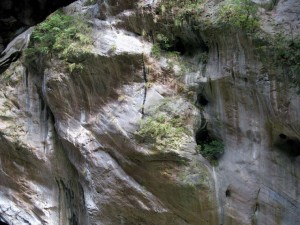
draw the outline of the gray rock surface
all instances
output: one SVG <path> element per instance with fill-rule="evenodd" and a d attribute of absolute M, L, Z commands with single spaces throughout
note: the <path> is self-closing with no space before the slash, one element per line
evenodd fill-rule
<path fill-rule="evenodd" d="M 297 85 L 279 69 L 268 70 L 267 65 L 259 59 L 253 41 L 241 31 L 195 32 L 187 26 L 181 31 L 174 29 L 174 35 L 179 34 L 183 44 L 190 43 L 194 48 L 187 48 L 187 54 L 174 56 L 162 53 L 161 57 L 156 58 L 151 55 L 152 42 L 151 33 L 160 32 L 165 28 L 155 12 L 160 6 L 160 1 L 113 1 L 98 1 L 88 5 L 83 1 L 78 1 L 64 10 L 69 14 L 84 14 L 93 26 L 93 45 L 83 64 L 84 70 L 70 72 L 64 68 L 63 63 L 55 58 L 48 59 L 47 66 L 26 67 L 20 62 L 13 63 L 0 79 L 0 221 L 9 224 L 81 224 L 114 225 L 118 224 L 169 225 L 242 225 L 295 225 L 300 223 L 299 202 L 300 108 L 300 98 Z M 196 151 L 198 133 L 205 124 L 210 134 L 222 140 L 226 150 L 216 164 L 209 161 Z M 284 27 L 278 18 L 286 18 L 295 24 L 299 17 L 299 13 L 294 17 L 289 15 L 292 6 L 297 11 L 293 1 L 280 1 L 272 10 L 276 13 L 262 17 L 262 29 L 268 27 L 271 34 L 275 30 L 268 20 L 276 21 Z M 144 121 L 154 121 L 158 115 L 161 121 L 152 128 L 150 122 L 146 128 L 157 130 L 171 122 L 180 124 L 180 136 L 168 137 L 162 140 L 140 134 Z M 205 62 L 198 60 L 206 51 L 208 57 Z"/>

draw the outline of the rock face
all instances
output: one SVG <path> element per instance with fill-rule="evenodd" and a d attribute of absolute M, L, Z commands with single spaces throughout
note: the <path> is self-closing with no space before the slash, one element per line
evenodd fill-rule
<path fill-rule="evenodd" d="M 52 1 L 40 0 L 3 0 L 0 4 L 0 74 L 8 67 L 10 63 L 16 60 L 19 56 L 26 43 L 27 35 L 22 33 L 30 27 L 33 26 L 42 21 L 50 14 L 59 8 L 67 5 L 75 1 L 72 0 L 64 0 L 60 1 L 56 0 Z M 12 40 L 17 37 L 17 40 Z"/>
<path fill-rule="evenodd" d="M 79 225 L 91 224 L 200 225 L 235 225 L 246 224 L 294 225 L 300 223 L 299 167 L 300 143 L 300 97 L 294 79 L 294 72 L 289 76 L 289 70 L 266 63 L 256 49 L 257 43 L 241 30 L 231 28 L 226 32 L 216 28 L 195 30 L 191 22 L 179 28 L 168 22 L 169 17 L 159 13 L 163 3 L 155 1 L 79 1 L 64 9 L 67 14 L 83 14 L 93 26 L 92 34 L 93 45 L 79 70 L 69 70 L 65 62 L 57 57 L 44 57 L 33 65 L 15 61 L 1 77 L 0 108 L 0 224 L 62 224 Z M 260 9 L 261 28 L 271 35 L 276 31 L 271 22 L 278 21 L 277 27 L 284 27 L 280 18 L 295 24 L 300 14 L 295 1 L 280 1 L 269 12 Z M 224 152 L 216 162 L 204 158 L 197 150 L 202 143 L 211 139 L 222 140 L 225 146 Z M 179 50 L 180 54 L 155 53 L 153 42 L 167 43 L 171 38 L 174 42 L 169 51 Z M 207 1 L 205 15 L 212 15 L 218 4 Z M 296 11 L 293 17 L 289 15 L 291 7 Z M 289 30 L 281 29 L 282 33 L 288 34 Z M 292 34 L 297 35 L 297 26 Z"/>

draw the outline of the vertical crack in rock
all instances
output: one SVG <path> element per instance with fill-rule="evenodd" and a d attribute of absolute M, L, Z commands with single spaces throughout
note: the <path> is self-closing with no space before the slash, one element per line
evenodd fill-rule
<path fill-rule="evenodd" d="M 71 182 L 70 181 L 67 185 L 62 179 L 56 179 L 56 181 L 59 191 L 58 200 L 60 204 L 59 205 L 60 209 L 59 210 L 59 220 L 62 221 L 69 221 L 68 225 L 82 225 L 83 223 L 81 216 L 82 215 L 80 214 L 85 215 L 85 210 L 82 210 L 84 205 L 85 205 L 84 200 L 84 195 L 83 190 L 80 184 L 78 183 L 73 186 Z M 76 194 L 73 189 L 77 189 L 78 193 Z M 65 208 L 61 208 L 62 205 Z"/>
<path fill-rule="evenodd" d="M 259 187 L 259 191 L 258 189 L 255 200 L 255 204 L 253 208 L 252 223 L 253 225 L 257 225 L 258 223 L 257 219 L 259 207 L 259 198 L 260 190 L 261 190 Z"/>
<path fill-rule="evenodd" d="M 142 110 L 141 112 L 143 117 L 145 114 L 145 104 L 147 96 L 148 84 L 147 73 L 147 69 L 145 65 L 144 54 L 142 57 L 143 66 L 142 67 L 143 72 L 144 86 L 144 96 L 142 106 Z"/>

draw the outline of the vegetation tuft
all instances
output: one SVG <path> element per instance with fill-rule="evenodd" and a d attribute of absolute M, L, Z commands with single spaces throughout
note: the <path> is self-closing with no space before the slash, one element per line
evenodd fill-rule
<path fill-rule="evenodd" d="M 220 7 L 218 12 L 219 16 L 219 23 L 226 26 L 243 29 L 243 30 L 248 31 L 252 31 L 259 27 L 259 20 L 256 14 L 258 6 L 250 0 L 228 0 L 223 2 L 223 3 Z"/>
<path fill-rule="evenodd" d="M 186 24 L 190 24 L 195 28 L 201 28 L 203 30 L 211 28 L 220 28 L 229 27 L 241 29 L 247 32 L 255 30 L 259 25 L 259 20 L 256 14 L 258 8 L 257 5 L 250 0 L 226 0 L 220 3 L 216 6 L 216 10 L 214 16 L 212 17 L 206 14 L 206 6 L 207 0 L 162 0 L 161 5 L 159 12 L 161 14 L 162 18 L 168 21 L 168 23 L 174 23 L 175 27 L 181 27 Z"/>
<path fill-rule="evenodd" d="M 210 142 L 202 145 L 197 145 L 197 151 L 204 157 L 211 161 L 215 161 L 216 160 L 223 154 L 224 150 L 224 145 L 221 141 L 217 140 L 214 140 Z"/>
<path fill-rule="evenodd" d="M 266 66 L 267 70 L 272 71 L 273 69 L 280 70 L 282 74 L 286 76 L 294 85 L 298 86 L 300 91 L 300 80 L 299 76 L 300 72 L 300 37 L 294 38 L 289 36 L 285 36 L 281 34 L 279 34 L 274 37 L 269 35 L 261 36 L 254 37 L 253 40 L 256 47 L 257 54 L 259 55 L 261 60 Z"/>
<path fill-rule="evenodd" d="M 168 17 L 168 13 L 172 12 L 170 13 L 174 16 L 171 18 L 165 18 L 167 19 L 174 20 L 176 26 L 181 26 L 183 25 L 183 21 L 195 17 L 200 16 L 204 9 L 203 3 L 205 3 L 205 0 L 164 0 L 161 2 L 160 13 L 160 14 L 166 17 Z"/>
<path fill-rule="evenodd" d="M 156 150 L 180 150 L 185 143 L 186 136 L 186 131 L 184 127 L 184 123 L 183 119 L 178 116 L 169 117 L 165 114 L 161 113 L 150 117 L 145 120 L 142 120 L 139 125 L 139 130 L 135 134 L 139 141 L 149 143 L 153 143 Z"/>
<path fill-rule="evenodd" d="M 293 71 L 297 73 L 300 73 L 300 38 L 296 38 L 294 39 L 290 38 L 286 38 L 281 35 L 280 35 L 275 38 L 275 40 L 273 46 L 273 52 L 277 65 L 281 65 L 285 67 L 289 67 L 291 71 Z"/>
<path fill-rule="evenodd" d="M 64 61 L 68 64 L 70 70 L 81 67 L 80 62 L 84 60 L 86 56 L 89 52 L 89 47 L 92 42 L 90 35 L 91 29 L 87 24 L 85 20 L 82 16 L 70 16 L 66 15 L 61 11 L 57 11 L 36 27 L 33 32 L 31 38 L 29 45 L 25 52 L 26 60 L 29 64 L 33 62 L 40 57 L 55 56 Z"/>

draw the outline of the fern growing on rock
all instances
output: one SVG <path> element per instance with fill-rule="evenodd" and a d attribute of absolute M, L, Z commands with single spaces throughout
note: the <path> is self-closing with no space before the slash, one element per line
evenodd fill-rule
<path fill-rule="evenodd" d="M 61 11 L 57 11 L 57 12 L 48 17 L 45 21 L 36 26 L 32 34 L 30 42 L 28 47 L 25 52 L 25 55 L 27 63 L 32 63 L 37 59 L 41 57 L 54 57 L 58 58 L 71 65 L 72 68 L 74 68 L 74 64 L 81 62 L 90 51 L 90 46 L 92 42 L 90 35 L 91 29 L 87 24 L 86 20 L 81 16 L 72 16 L 66 15 Z"/>

